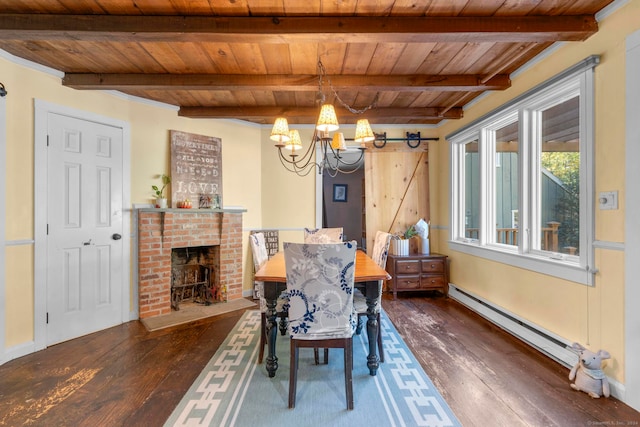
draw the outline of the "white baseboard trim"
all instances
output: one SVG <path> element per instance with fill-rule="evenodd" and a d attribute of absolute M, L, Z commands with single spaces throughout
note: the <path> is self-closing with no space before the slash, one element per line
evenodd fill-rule
<path fill-rule="evenodd" d="M 470 292 L 449 283 L 449 296 L 498 326 L 569 369 L 577 363 L 579 357 L 570 348 L 572 342 L 563 338 L 504 309 Z M 612 396 L 624 402 L 626 394 L 624 385 L 608 377 Z M 567 373 L 567 387 L 571 384 Z"/>
<path fill-rule="evenodd" d="M 253 290 L 251 289 L 244 289 L 242 292 L 242 296 L 246 298 L 251 297 L 253 297 Z"/>
<path fill-rule="evenodd" d="M 6 349 L 3 357 L 2 364 L 10 361 L 27 355 L 36 352 L 35 341 L 30 341 Z"/>

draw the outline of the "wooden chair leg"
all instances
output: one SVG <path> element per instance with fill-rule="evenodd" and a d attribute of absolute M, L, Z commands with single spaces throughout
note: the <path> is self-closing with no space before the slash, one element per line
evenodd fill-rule
<path fill-rule="evenodd" d="M 291 409 L 295 408 L 296 392 L 297 380 L 298 358 L 298 348 L 294 340 L 292 338 L 290 346 L 290 368 L 289 391 L 289 408 Z"/>
<path fill-rule="evenodd" d="M 285 336 L 287 332 L 288 318 L 288 313 L 283 313 L 279 314 L 280 318 L 279 327 L 281 335 L 281 336 Z"/>
<path fill-rule="evenodd" d="M 261 313 L 261 329 L 259 347 L 258 364 L 261 364 L 263 360 L 264 354 L 264 350 L 266 343 L 266 313 Z"/>
<path fill-rule="evenodd" d="M 344 359 L 345 381 L 345 388 L 347 408 L 349 410 L 354 410 L 353 384 L 352 377 L 353 361 L 353 357 L 352 353 L 353 347 L 351 339 L 347 339 L 344 348 Z"/>
<path fill-rule="evenodd" d="M 379 312 L 377 315 L 378 329 L 378 333 L 377 340 L 378 348 L 380 363 L 384 363 L 384 352 L 382 340 L 381 321 L 381 317 Z"/>
<path fill-rule="evenodd" d="M 295 408 L 296 393 L 297 387 L 297 377 L 299 353 L 299 348 L 313 348 L 316 359 L 316 365 L 319 352 L 319 348 L 323 348 L 325 353 L 325 360 L 327 360 L 329 348 L 344 348 L 345 390 L 347 409 L 352 410 L 354 407 L 353 384 L 353 338 L 345 338 L 343 339 L 331 339 L 310 341 L 308 340 L 298 340 L 292 339 L 290 345 L 290 362 L 289 385 L 289 409 Z"/>
<path fill-rule="evenodd" d="M 319 363 L 319 349 L 316 347 L 314 347 L 314 359 L 315 365 L 318 365 Z M 323 364 L 328 364 L 329 353 L 329 349 L 328 348 L 324 348 L 324 360 Z"/>

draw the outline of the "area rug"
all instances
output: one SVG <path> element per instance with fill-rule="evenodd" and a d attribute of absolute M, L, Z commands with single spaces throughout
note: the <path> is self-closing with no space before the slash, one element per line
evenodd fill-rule
<path fill-rule="evenodd" d="M 237 310 L 249 308 L 255 308 L 256 304 L 244 298 L 240 298 L 235 300 L 217 303 L 207 306 L 203 304 L 189 303 L 181 303 L 179 311 L 172 311 L 170 314 L 143 319 L 140 319 L 149 332 L 187 323 L 197 320 L 222 314 Z"/>
<path fill-rule="evenodd" d="M 300 349 L 296 407 L 288 410 L 289 350 L 289 339 L 278 334 L 277 340 L 278 370 L 274 378 L 269 378 L 264 364 L 257 364 L 260 318 L 259 310 L 250 310 L 245 313 L 188 391 L 166 422 L 164 426 L 235 426 L 239 427 L 292 426 L 461 426 L 459 422 L 384 313 L 381 320 L 386 363 L 381 363 L 376 376 L 370 376 L 366 365 L 367 343 L 366 333 L 354 336 L 354 356 L 353 385 L 355 408 L 351 411 L 346 409 L 342 349 L 331 349 L 328 365 L 313 365 L 313 349 Z"/>

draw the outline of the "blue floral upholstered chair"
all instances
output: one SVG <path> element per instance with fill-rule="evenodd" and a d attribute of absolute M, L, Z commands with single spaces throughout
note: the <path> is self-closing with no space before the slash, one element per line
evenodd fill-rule
<path fill-rule="evenodd" d="M 381 231 L 377 231 L 374 241 L 372 251 L 370 256 L 380 267 L 385 268 L 391 239 L 392 235 Z M 365 297 L 358 289 L 354 293 L 354 304 L 358 317 L 358 324 L 356 334 L 360 334 L 362 327 L 361 318 L 367 316 L 367 306 Z M 380 297 L 376 305 L 375 312 L 376 312 L 378 325 L 380 325 L 380 320 L 381 302 L 383 281 L 379 280 L 379 293 Z M 379 326 L 377 339 L 378 351 L 380 357 L 380 361 L 384 363 L 384 352 L 382 342 L 382 334 Z"/>
<path fill-rule="evenodd" d="M 264 233 L 255 233 L 250 235 L 250 241 L 254 265 L 254 273 L 258 271 L 260 268 L 268 259 Z M 256 292 L 259 298 L 260 303 L 261 321 L 261 325 L 260 346 L 258 358 L 258 363 L 261 364 L 264 356 L 264 350 L 266 343 L 266 314 L 267 308 L 264 296 L 264 283 L 256 280 L 255 284 Z M 279 297 L 276 304 L 276 314 L 281 320 L 281 325 L 280 329 L 283 336 L 286 332 L 287 303 L 285 290 Z"/>
<path fill-rule="evenodd" d="M 304 243 L 338 243 L 343 241 L 343 229 L 341 226 L 336 228 L 320 228 L 314 229 L 304 228 Z"/>
<path fill-rule="evenodd" d="M 299 348 L 344 348 L 345 385 L 347 409 L 352 410 L 354 405 L 352 379 L 353 357 L 353 344 L 352 339 L 358 317 L 353 304 L 354 275 L 355 269 L 356 241 L 341 243 L 317 244 L 284 243 L 284 250 L 289 308 L 290 359 L 289 408 L 295 408 Z"/>

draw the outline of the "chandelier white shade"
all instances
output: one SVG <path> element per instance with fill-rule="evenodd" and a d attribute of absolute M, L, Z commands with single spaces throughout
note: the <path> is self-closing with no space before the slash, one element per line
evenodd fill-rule
<path fill-rule="evenodd" d="M 294 129 L 289 131 L 289 139 L 285 144 L 284 148 L 288 149 L 292 151 L 292 153 L 296 151 L 297 150 L 301 150 L 302 148 L 302 144 L 300 135 L 298 130 Z"/>
<path fill-rule="evenodd" d="M 277 118 L 275 122 L 271 132 L 270 139 L 276 142 L 276 146 L 284 146 L 285 141 L 286 142 L 290 140 L 288 124 L 286 118 Z"/>
<path fill-rule="evenodd" d="M 334 106 L 329 104 L 322 105 L 316 127 L 320 132 L 328 133 L 326 132 L 333 132 L 339 129 L 339 125 L 337 117 Z"/>
<path fill-rule="evenodd" d="M 332 150 L 345 150 L 347 149 L 345 140 L 344 135 L 342 132 L 338 132 L 333 135 L 331 146 Z"/>
<path fill-rule="evenodd" d="M 367 119 L 358 119 L 356 127 L 356 131 L 354 141 L 363 144 L 367 142 L 375 141 L 375 136 L 373 132 Z"/>

